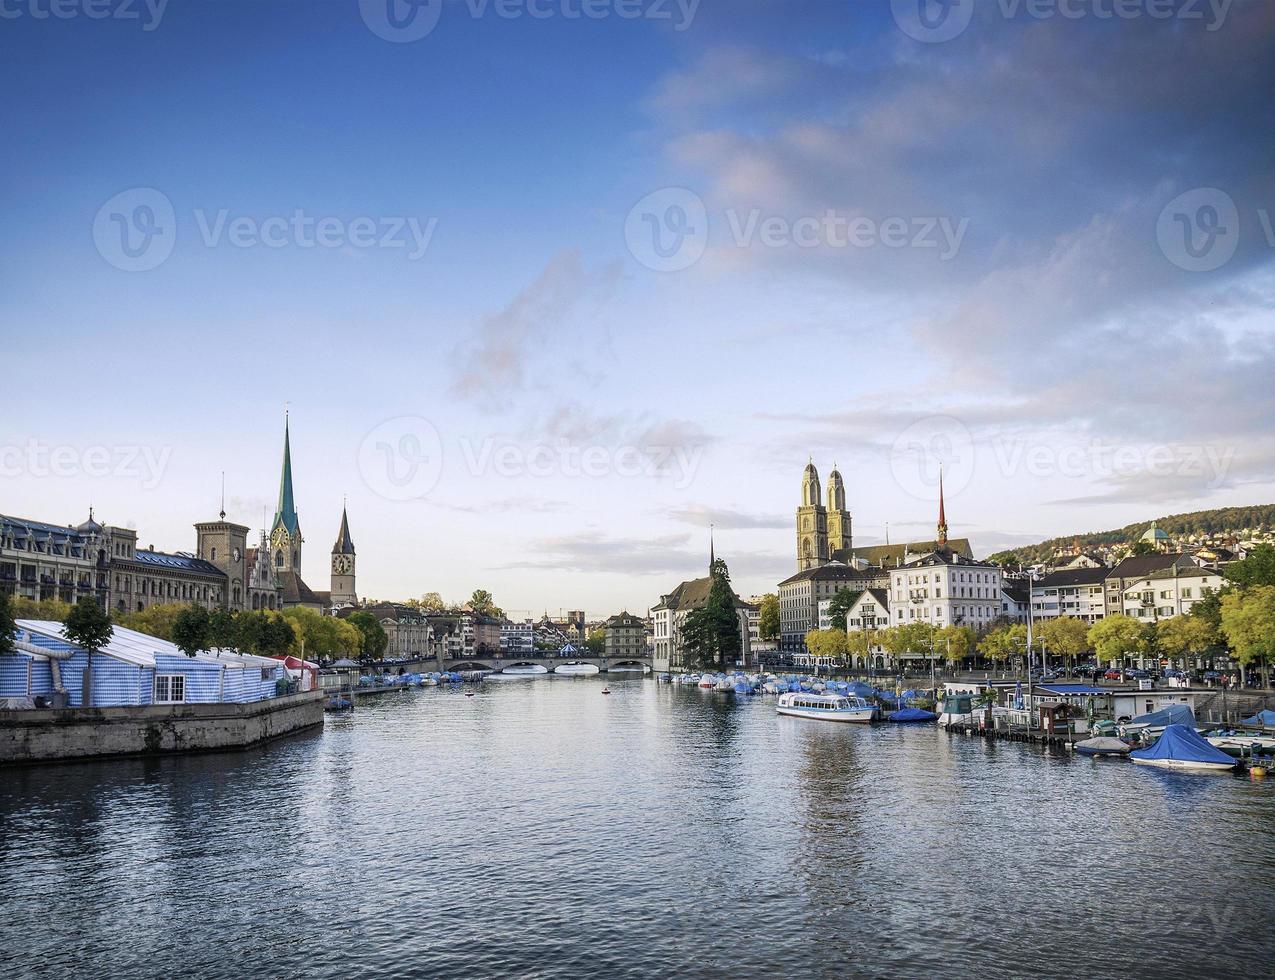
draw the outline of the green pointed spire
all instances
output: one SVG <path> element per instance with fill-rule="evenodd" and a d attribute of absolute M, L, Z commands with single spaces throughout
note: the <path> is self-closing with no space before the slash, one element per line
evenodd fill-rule
<path fill-rule="evenodd" d="M 278 505 L 272 526 L 272 530 L 282 525 L 288 532 L 290 536 L 299 537 L 299 522 L 295 508 L 290 455 L 290 436 L 288 419 L 285 414 L 285 439 L 282 471 Z"/>

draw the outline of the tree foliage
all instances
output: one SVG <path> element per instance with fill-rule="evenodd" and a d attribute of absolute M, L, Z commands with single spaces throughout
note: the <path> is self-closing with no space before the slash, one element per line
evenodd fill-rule
<path fill-rule="evenodd" d="M 942 653 L 948 663 L 954 665 L 961 663 L 972 653 L 975 645 L 976 635 L 974 629 L 968 626 L 960 625 L 949 625 L 937 631 L 935 639 L 938 651 Z"/>
<path fill-rule="evenodd" d="M 191 605 L 182 609 L 177 615 L 173 624 L 171 640 L 189 657 L 194 657 L 199 651 L 209 649 L 209 626 L 210 616 L 208 610 L 200 605 Z"/>
<path fill-rule="evenodd" d="M 1222 619 L 1221 630 L 1229 643 L 1236 660 L 1245 670 L 1254 665 L 1260 665 L 1265 684 L 1269 685 L 1269 664 L 1275 653 L 1275 586 L 1259 585 L 1240 591 L 1229 591 L 1222 599 Z"/>
<path fill-rule="evenodd" d="M 779 601 L 777 595 L 770 593 L 763 596 L 760 606 L 758 626 L 760 639 L 768 641 L 775 641 L 779 639 L 781 630 L 781 621 Z"/>
<path fill-rule="evenodd" d="M 1205 618 L 1183 615 L 1161 620 L 1156 624 L 1157 638 L 1157 646 L 1162 654 L 1172 659 L 1177 660 L 1204 653 L 1216 644 L 1217 636 L 1210 623 Z"/>
<path fill-rule="evenodd" d="M 586 649 L 591 655 L 598 656 L 602 655 L 605 651 L 605 645 L 606 631 L 602 628 L 596 628 L 588 633 L 585 642 Z"/>
<path fill-rule="evenodd" d="M 689 666 L 702 670 L 728 667 L 733 665 L 742 652 L 742 641 L 734 593 L 731 587 L 728 568 L 724 560 L 718 559 L 713 562 L 710 574 L 711 582 L 709 594 L 705 604 L 689 613 L 681 629 L 684 654 Z"/>
<path fill-rule="evenodd" d="M 1275 586 L 1275 546 L 1268 544 L 1261 544 L 1245 558 L 1226 567 L 1223 574 L 1231 582 L 1242 588 L 1257 586 Z"/>
<path fill-rule="evenodd" d="M 837 662 L 843 662 L 848 652 L 847 633 L 843 630 L 832 628 L 824 630 L 816 629 L 806 633 L 805 644 L 810 654 L 819 658 L 827 658 Z"/>
<path fill-rule="evenodd" d="M 1096 622 L 1089 628 L 1088 639 L 1098 658 L 1104 662 L 1114 662 L 1128 655 L 1139 655 L 1145 653 L 1143 626 L 1137 620 L 1121 615 L 1107 617 Z"/>
<path fill-rule="evenodd" d="M 290 628 L 292 636 L 284 648 L 284 653 L 290 652 L 297 656 L 317 662 L 345 657 L 357 658 L 361 656 L 364 636 L 358 627 L 341 618 L 323 615 L 314 610 L 301 607 L 293 607 L 283 611 L 281 619 L 283 625 Z"/>
<path fill-rule="evenodd" d="M 1088 624 L 1074 617 L 1065 616 L 1042 620 L 1035 628 L 1035 634 L 1044 644 L 1045 654 L 1071 659 L 1078 658 L 1090 650 L 1089 634 L 1090 628 Z"/>
<path fill-rule="evenodd" d="M 108 643 L 113 633 L 113 626 L 109 616 L 93 598 L 86 597 L 80 599 L 68 612 L 64 621 L 63 634 L 74 644 L 86 650 L 91 654 L 98 651 Z"/>
<path fill-rule="evenodd" d="M 35 600 L 24 597 L 14 597 L 11 601 L 11 611 L 14 619 L 27 619 L 52 622 L 64 622 L 72 608 L 70 604 L 59 600 Z"/>
<path fill-rule="evenodd" d="M 850 609 L 861 594 L 863 590 L 852 590 L 847 587 L 843 587 L 836 592 L 829 605 L 829 615 L 833 629 L 838 629 L 844 632 L 847 624 L 847 615 Z"/>
<path fill-rule="evenodd" d="M 359 654 L 361 659 L 374 661 L 382 658 L 388 645 L 388 635 L 379 621 L 372 613 L 365 611 L 357 611 L 348 616 L 345 621 L 360 632 Z"/>
<path fill-rule="evenodd" d="M 174 626 L 179 615 L 189 607 L 181 604 L 156 604 L 135 612 L 117 614 L 119 624 L 126 628 L 172 642 Z"/>
<path fill-rule="evenodd" d="M 11 605 L 10 597 L 5 593 L 0 593 L 0 654 L 14 650 L 14 640 L 17 628 Z"/>
<path fill-rule="evenodd" d="M 471 611 L 476 615 L 498 618 L 504 618 L 504 611 L 496 606 L 492 595 L 488 590 L 478 589 L 473 592 L 468 605 Z"/>

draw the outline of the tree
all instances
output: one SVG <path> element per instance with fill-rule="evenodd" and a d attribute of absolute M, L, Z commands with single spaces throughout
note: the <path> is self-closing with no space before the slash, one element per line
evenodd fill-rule
<path fill-rule="evenodd" d="M 594 656 L 601 656 L 605 651 L 605 643 L 606 633 L 605 629 L 599 627 L 589 632 L 586 639 L 585 644 L 587 651 Z"/>
<path fill-rule="evenodd" d="M 1259 585 L 1239 591 L 1228 592 L 1222 599 L 1222 632 L 1228 641 L 1242 670 L 1246 672 L 1251 665 L 1260 665 L 1264 686 L 1269 686 L 1269 662 L 1275 655 L 1275 586 Z"/>
<path fill-rule="evenodd" d="M 14 650 L 14 639 L 16 635 L 17 627 L 12 611 L 10 597 L 5 593 L 0 593 L 0 653 L 6 653 Z"/>
<path fill-rule="evenodd" d="M 978 643 L 977 648 L 978 652 L 989 661 L 1002 664 L 1008 660 L 1012 652 L 1009 635 L 1009 626 L 989 631 Z"/>
<path fill-rule="evenodd" d="M 1260 585 L 1267 586 L 1275 586 L 1275 545 L 1261 544 L 1245 558 L 1228 566 L 1223 573 L 1228 580 L 1243 588 Z"/>
<path fill-rule="evenodd" d="M 849 630 L 846 634 L 846 653 L 848 657 L 858 658 L 866 667 L 869 663 L 873 646 L 879 643 L 881 638 L 879 632 L 875 630 Z"/>
<path fill-rule="evenodd" d="M 240 651 L 256 655 L 265 655 L 264 651 L 270 646 L 269 631 L 269 613 L 262 611 L 241 612 L 235 619 L 235 626 L 233 646 Z"/>
<path fill-rule="evenodd" d="M 344 621 L 359 630 L 361 637 L 359 647 L 360 659 L 373 661 L 381 659 L 388 645 L 388 636 L 381 624 L 372 613 L 365 611 L 358 611 L 349 615 Z"/>
<path fill-rule="evenodd" d="M 426 614 L 440 614 L 448 611 L 452 608 L 444 601 L 438 592 L 429 592 L 424 594 L 420 600 L 409 600 L 409 605 L 414 605 Z"/>
<path fill-rule="evenodd" d="M 173 624 L 172 633 L 172 641 L 189 657 L 194 657 L 199 651 L 207 649 L 209 645 L 209 623 L 210 617 L 207 609 L 199 605 L 191 605 L 181 610 Z"/>
<path fill-rule="evenodd" d="M 470 610 L 476 615 L 498 618 L 504 618 L 503 610 L 495 605 L 492 594 L 486 590 L 478 589 L 473 592 L 469 604 Z"/>
<path fill-rule="evenodd" d="M 810 654 L 818 658 L 825 658 L 837 662 L 843 662 L 847 653 L 847 636 L 844 630 L 831 628 L 826 630 L 812 630 L 808 632 L 805 638 L 806 647 Z"/>
<path fill-rule="evenodd" d="M 295 631 L 287 619 L 276 613 L 268 618 L 264 633 L 265 647 L 262 655 L 273 657 L 283 658 L 291 652 L 296 639 Z"/>
<path fill-rule="evenodd" d="M 833 628 L 845 632 L 847 624 L 847 615 L 850 609 L 861 594 L 862 590 L 852 590 L 847 587 L 843 587 L 836 592 L 829 605 L 829 616 Z"/>
<path fill-rule="evenodd" d="M 113 627 L 109 616 L 93 598 L 83 597 L 71 608 L 64 619 L 63 633 L 67 640 L 87 651 L 87 665 L 84 675 L 81 697 L 82 705 L 88 707 L 92 705 L 92 676 L 93 654 L 107 644 L 113 634 Z"/>
<path fill-rule="evenodd" d="M 1143 632 L 1142 625 L 1132 618 L 1120 615 L 1100 619 L 1089 628 L 1088 641 L 1095 651 L 1099 660 L 1113 664 L 1129 654 L 1142 652 Z"/>
<path fill-rule="evenodd" d="M 1141 556 L 1153 554 L 1157 551 L 1153 544 L 1147 541 L 1139 540 L 1129 549 L 1129 556 Z"/>
<path fill-rule="evenodd" d="M 973 650 L 975 643 L 975 632 L 971 627 L 962 625 L 950 625 L 939 630 L 936 635 L 936 643 L 948 663 L 953 666 L 959 665 Z"/>
<path fill-rule="evenodd" d="M 173 629 L 178 616 L 188 608 L 181 604 L 156 604 L 135 612 L 119 614 L 120 626 L 173 642 Z"/>
<path fill-rule="evenodd" d="M 780 609 L 778 597 L 774 594 L 765 594 L 760 605 L 758 626 L 760 639 L 768 641 L 776 641 L 780 638 L 781 626 Z"/>
<path fill-rule="evenodd" d="M 1044 620 L 1036 628 L 1036 634 L 1043 642 L 1046 653 L 1061 657 L 1072 663 L 1089 650 L 1089 626 L 1081 620 L 1068 616 L 1061 616 Z"/>
<path fill-rule="evenodd" d="M 711 669 L 715 666 L 726 667 L 733 665 L 743 649 L 735 596 L 730 584 L 729 571 L 724 560 L 718 559 L 713 562 L 710 572 L 711 586 L 706 602 L 687 616 L 682 628 L 683 650 L 689 665 L 701 669 Z"/>
<path fill-rule="evenodd" d="M 11 602 L 11 610 L 15 619 L 27 619 L 54 622 L 64 622 L 72 608 L 70 604 L 59 600 L 35 600 L 23 597 L 14 597 Z"/>
<path fill-rule="evenodd" d="M 208 635 L 208 647 L 220 649 L 233 648 L 235 644 L 236 632 L 236 616 L 227 610 L 217 609 L 209 616 Z"/>
<path fill-rule="evenodd" d="M 1216 643 L 1216 635 L 1207 619 L 1185 615 L 1181 615 L 1162 620 L 1156 624 L 1158 649 L 1173 661 L 1184 661 L 1193 654 L 1201 655 Z"/>

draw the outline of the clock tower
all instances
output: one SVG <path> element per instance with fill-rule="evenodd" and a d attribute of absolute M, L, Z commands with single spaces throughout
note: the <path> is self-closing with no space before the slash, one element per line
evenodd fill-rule
<path fill-rule="evenodd" d="M 277 573 L 296 572 L 299 576 L 301 569 L 301 551 L 303 542 L 294 500 L 290 453 L 290 439 L 289 424 L 285 416 L 285 440 L 281 480 L 277 510 L 272 524 L 269 541 L 272 562 Z"/>
<path fill-rule="evenodd" d="M 197 557 L 212 564 L 227 576 L 227 589 L 222 606 L 233 613 L 245 610 L 246 585 L 245 556 L 248 527 L 227 521 L 224 509 L 218 521 L 195 524 L 197 535 Z"/>
<path fill-rule="evenodd" d="M 356 565 L 355 547 L 350 534 L 346 510 L 344 506 L 338 537 L 333 547 L 331 557 L 331 585 L 330 600 L 333 607 L 358 604 L 355 585 Z"/>

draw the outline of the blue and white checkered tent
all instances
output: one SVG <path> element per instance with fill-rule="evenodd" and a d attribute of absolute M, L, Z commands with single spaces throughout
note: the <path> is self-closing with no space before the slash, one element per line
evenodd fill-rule
<path fill-rule="evenodd" d="M 275 697 L 277 681 L 285 675 L 281 661 L 218 650 L 189 657 L 173 643 L 115 625 L 111 639 L 93 658 L 92 707 L 184 703 L 242 703 Z M 16 653 L 0 657 L 0 697 L 31 697 L 52 695 L 54 688 L 50 655 L 65 654 L 67 659 L 58 659 L 63 684 L 72 707 L 83 706 L 83 673 L 88 664 L 87 653 L 64 639 L 61 622 L 19 620 Z"/>
<path fill-rule="evenodd" d="M 57 661 L 57 670 L 71 707 L 83 707 L 83 675 L 88 666 L 88 653 L 71 643 L 62 635 L 62 623 L 49 621 L 18 620 L 15 638 L 16 652 L 0 656 L 0 697 L 51 697 L 55 690 L 53 661 Z M 113 637 L 106 647 L 93 656 L 92 707 L 150 704 L 152 697 L 155 661 L 149 653 L 126 644 L 118 644 Z"/>

